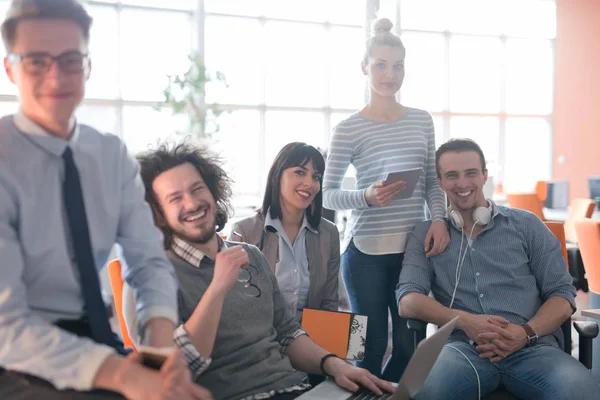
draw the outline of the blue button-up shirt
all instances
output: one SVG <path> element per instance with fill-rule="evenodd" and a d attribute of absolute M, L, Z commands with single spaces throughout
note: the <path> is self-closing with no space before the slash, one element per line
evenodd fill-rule
<path fill-rule="evenodd" d="M 50 134 L 21 114 L 0 119 L 0 367 L 38 376 L 49 381 L 59 388 L 90 389 L 97 370 L 113 349 L 73 335 L 52 325 L 58 319 L 78 319 L 83 315 L 84 304 L 62 197 L 62 184 L 64 180 L 64 164 L 62 154 L 67 146 L 71 148 L 80 177 L 96 267 L 100 270 L 104 266 L 114 243 L 121 244 L 125 260 L 122 276 L 136 292 L 141 325 L 154 317 L 165 317 L 177 323 L 176 282 L 172 265 L 167 260 L 162 244 L 162 235 L 154 225 L 149 207 L 144 199 L 144 187 L 139 175 L 139 167 L 117 136 L 101 134 L 88 126 L 78 125 L 68 142 Z"/>
<path fill-rule="evenodd" d="M 316 232 L 310 225 L 305 215 L 302 225 L 292 245 L 279 219 L 272 218 L 268 212 L 265 219 L 265 228 L 269 226 L 277 231 L 279 237 L 278 256 L 275 273 L 281 291 L 287 303 L 291 315 L 295 315 L 297 320 L 300 320 L 302 316 L 302 311 L 308 304 L 308 300 L 310 285 L 310 276 L 308 266 L 308 256 L 307 256 L 305 235 L 306 229 L 310 229 Z"/>
<path fill-rule="evenodd" d="M 576 293 L 562 253 L 560 243 L 539 218 L 529 212 L 494 205 L 495 215 L 489 224 L 475 237 L 470 246 L 463 240 L 463 254 L 467 245 L 467 250 L 454 302 L 453 308 L 476 314 L 484 314 L 500 316 L 517 325 L 528 322 L 537 312 L 544 302 L 554 296 L 564 297 L 576 309 L 574 298 Z M 417 225 L 409 238 L 402 269 L 396 292 L 396 300 L 413 291 L 426 295 L 432 292 L 436 300 L 444 306 L 449 307 L 456 280 L 455 276 L 460 249 L 461 231 L 448 222 L 451 240 L 449 245 L 442 254 L 428 258 L 424 254 L 424 239 L 431 223 L 424 222 Z M 558 346 L 562 341 L 562 331 L 558 329 L 553 334 L 542 337 L 539 341 Z"/>

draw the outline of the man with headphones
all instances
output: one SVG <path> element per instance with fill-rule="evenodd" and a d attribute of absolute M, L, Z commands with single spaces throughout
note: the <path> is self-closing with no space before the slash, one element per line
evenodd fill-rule
<path fill-rule="evenodd" d="M 557 239 L 536 216 L 526 211 L 499 206 L 484 197 L 483 187 L 487 179 L 485 158 L 481 149 L 473 140 L 455 139 L 440 146 L 436 153 L 437 180 L 450 201 L 446 217 L 451 239 L 450 244 L 443 253 L 427 258 L 424 242 L 430 221 L 418 224 L 408 239 L 402 270 L 396 292 L 400 315 L 405 318 L 415 318 L 441 326 L 459 315 L 458 328 L 449 339 L 416 399 L 459 399 L 480 398 L 492 392 L 502 383 L 507 390 L 522 399 L 600 399 L 600 388 L 583 365 L 562 350 L 563 337 L 560 325 L 575 312 L 575 291 Z"/>

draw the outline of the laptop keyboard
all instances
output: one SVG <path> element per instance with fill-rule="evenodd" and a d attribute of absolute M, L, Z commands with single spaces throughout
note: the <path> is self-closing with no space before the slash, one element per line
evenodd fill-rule
<path fill-rule="evenodd" d="M 379 396 L 372 392 L 368 389 L 363 387 L 356 392 L 350 397 L 349 396 L 348 400 L 383 400 L 390 399 L 392 395 L 392 393 L 385 393 L 381 396 Z"/>

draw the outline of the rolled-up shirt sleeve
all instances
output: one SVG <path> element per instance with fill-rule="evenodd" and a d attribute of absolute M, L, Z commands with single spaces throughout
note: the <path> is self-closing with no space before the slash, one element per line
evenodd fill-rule
<path fill-rule="evenodd" d="M 212 359 L 205 359 L 197 350 L 192 343 L 190 338 L 182 323 L 175 329 L 173 337 L 174 345 L 177 347 L 182 349 L 183 353 L 194 378 L 196 378 L 209 368 Z"/>
<path fill-rule="evenodd" d="M 20 244 L 15 226 L 17 212 L 15 204 L 0 182 L 0 367 L 36 376 L 48 381 L 59 389 L 90 390 L 97 371 L 108 356 L 114 353 L 113 349 L 107 346 L 96 344 L 92 340 L 75 336 L 54 326 L 36 314 L 28 307 L 27 288 L 23 280 L 24 270 L 23 250 Z"/>
<path fill-rule="evenodd" d="M 396 302 L 398 303 L 402 297 L 409 293 L 413 292 L 428 295 L 431 289 L 431 282 L 433 278 L 433 270 L 425 254 L 423 239 L 431 223 L 426 222 L 417 225 L 409 236 L 407 242 L 404 255 L 402 268 L 396 290 Z"/>
<path fill-rule="evenodd" d="M 308 336 L 307 332 L 302 329 L 303 328 L 298 328 L 298 329 L 279 339 L 279 342 L 281 346 L 281 353 L 284 354 L 287 350 L 288 346 L 297 338 L 304 335 Z"/>
<path fill-rule="evenodd" d="M 177 312 L 177 285 L 173 267 L 167 259 L 163 246 L 163 239 L 162 234 L 154 224 L 150 208 L 144 198 L 145 192 L 142 180 L 139 174 L 139 164 L 127 152 L 125 146 L 121 143 L 122 176 L 123 176 L 120 213 L 118 229 L 117 242 L 120 246 L 119 254 L 124 261 L 122 272 L 123 278 L 134 291 L 137 307 L 137 313 L 140 327 L 145 327 L 149 320 L 160 317 L 166 318 L 175 324 L 179 323 Z"/>

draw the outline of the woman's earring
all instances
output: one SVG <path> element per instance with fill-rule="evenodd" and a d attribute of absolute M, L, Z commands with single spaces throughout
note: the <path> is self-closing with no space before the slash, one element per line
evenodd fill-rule
<path fill-rule="evenodd" d="M 311 205 L 311 215 L 313 215 L 314 217 L 315 212 L 315 208 L 314 199 Z"/>

